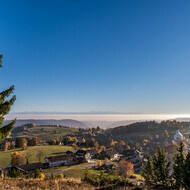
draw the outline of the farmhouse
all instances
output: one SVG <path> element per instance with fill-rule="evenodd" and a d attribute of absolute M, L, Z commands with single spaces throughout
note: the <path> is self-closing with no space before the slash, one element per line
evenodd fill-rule
<path fill-rule="evenodd" d="M 70 165 L 74 163 L 73 160 L 73 158 L 71 156 L 67 155 L 58 155 L 60 156 L 55 156 L 47 157 L 46 156 L 45 161 L 47 164 L 48 162 L 50 167 L 54 167 L 66 165 Z"/>
<path fill-rule="evenodd" d="M 40 170 L 41 171 L 43 169 L 45 169 L 49 167 L 49 164 L 47 163 L 42 163 L 38 162 L 38 163 L 27 164 L 23 165 L 19 165 L 15 167 L 15 168 L 25 174 L 34 173 L 35 173 L 36 170 Z"/>
<path fill-rule="evenodd" d="M 74 155 L 75 154 L 71 151 L 67 151 L 66 154 L 73 157 Z"/>
<path fill-rule="evenodd" d="M 78 150 L 75 154 L 75 161 L 76 159 L 78 163 L 79 159 L 81 163 L 81 160 L 83 162 L 90 162 L 91 160 L 91 156 L 90 152 L 83 150 Z M 83 158 L 83 161 L 82 160 Z"/>

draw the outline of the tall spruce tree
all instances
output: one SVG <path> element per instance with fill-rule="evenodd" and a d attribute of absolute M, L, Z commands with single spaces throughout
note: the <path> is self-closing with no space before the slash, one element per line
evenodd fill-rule
<path fill-rule="evenodd" d="M 184 171 L 185 169 L 184 174 L 184 186 L 186 189 L 190 189 L 190 153 L 188 153 L 187 158 L 186 156 Z"/>
<path fill-rule="evenodd" d="M 183 142 L 180 142 L 177 148 L 177 152 L 174 156 L 173 171 L 173 176 L 175 180 L 175 184 L 177 188 L 181 188 L 184 187 L 185 167 L 185 160 L 186 160 L 184 152 L 184 146 Z"/>
<path fill-rule="evenodd" d="M 152 160 L 152 158 L 148 153 L 147 157 L 147 161 L 145 165 L 143 167 L 142 171 L 142 175 L 144 178 L 147 185 L 154 185 L 154 174 Z"/>
<path fill-rule="evenodd" d="M 167 158 L 164 152 L 165 151 L 161 149 L 160 146 L 158 146 L 157 151 L 154 156 L 153 161 L 154 178 L 154 182 L 158 185 L 165 186 L 167 186 L 170 179 L 169 172 L 170 162 L 167 161 Z"/>
<path fill-rule="evenodd" d="M 11 86 L 10 88 L 4 91 L 0 92 L 0 143 L 8 136 L 15 124 L 16 120 L 14 120 L 8 124 L 4 126 L 3 127 L 4 116 L 9 113 L 10 110 L 12 105 L 13 105 L 16 99 L 16 97 L 15 95 L 10 98 L 8 97 L 13 93 L 14 89 L 14 86 Z M 3 56 L 1 54 L 0 56 L 0 69 L 2 66 L 2 60 Z"/>

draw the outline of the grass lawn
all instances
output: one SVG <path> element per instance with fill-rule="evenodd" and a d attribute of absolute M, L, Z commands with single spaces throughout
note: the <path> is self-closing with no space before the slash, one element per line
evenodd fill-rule
<path fill-rule="evenodd" d="M 27 138 L 32 137 L 38 137 L 44 140 L 52 140 L 58 138 L 60 138 L 61 139 L 64 135 L 73 134 L 79 131 L 77 130 L 79 129 L 73 128 L 58 127 L 48 126 L 35 126 L 37 127 L 30 128 L 26 131 L 22 132 L 14 133 L 10 136 L 17 137 L 23 137 Z"/>
<path fill-rule="evenodd" d="M 49 173 L 58 172 L 67 168 L 69 167 L 67 166 L 62 166 L 60 167 L 55 167 L 47 169 L 45 169 L 44 168 L 43 173 Z"/>
<path fill-rule="evenodd" d="M 47 146 L 30 146 L 26 149 L 28 150 L 17 149 L 5 151 L 0 151 L 0 164 L 4 166 L 10 166 L 11 164 L 11 153 L 18 151 L 19 152 L 25 153 L 28 159 L 29 163 L 32 163 L 39 162 L 39 159 L 37 158 L 37 154 L 40 149 L 43 153 L 43 155 L 41 161 L 42 162 L 46 161 L 44 159 L 44 158 L 49 156 L 53 156 L 65 154 L 65 152 L 69 150 L 74 152 L 73 148 L 69 146 L 50 145 L 49 145 Z"/>
<path fill-rule="evenodd" d="M 78 167 L 71 169 L 70 169 L 64 172 L 64 175 L 67 177 L 79 178 L 83 178 L 86 170 L 86 168 L 81 166 L 82 167 Z"/>

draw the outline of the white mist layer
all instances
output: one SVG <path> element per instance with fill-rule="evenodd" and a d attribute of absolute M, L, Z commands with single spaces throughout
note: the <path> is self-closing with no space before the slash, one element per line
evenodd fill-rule
<path fill-rule="evenodd" d="M 90 115 L 92 114 L 87 115 L 87 114 L 80 115 L 76 114 L 71 115 L 63 114 L 8 114 L 5 119 L 8 120 L 15 119 L 13 118 L 22 119 L 33 119 L 37 120 L 44 119 L 53 119 L 57 120 L 66 119 L 72 119 L 82 121 L 111 121 L 138 120 L 163 120 L 179 118 L 190 118 L 190 114 L 98 114 Z"/>

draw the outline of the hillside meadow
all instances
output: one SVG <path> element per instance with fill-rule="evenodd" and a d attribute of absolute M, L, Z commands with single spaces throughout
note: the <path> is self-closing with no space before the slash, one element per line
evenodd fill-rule
<path fill-rule="evenodd" d="M 5 151 L 0 151 L 0 161 L 1 165 L 6 166 L 10 166 L 11 164 L 11 153 L 18 151 L 19 152 L 25 153 L 28 159 L 29 163 L 32 163 L 39 162 L 39 159 L 37 157 L 37 153 L 40 151 L 44 152 L 43 153 L 43 155 L 41 159 L 41 162 L 44 162 L 44 158 L 50 156 L 55 156 L 63 154 L 67 153 L 65 152 L 69 150 L 72 151 L 74 151 L 72 147 L 68 146 L 67 146 L 49 145 L 47 146 L 30 146 L 26 149 L 28 150 L 22 150 L 21 148 Z"/>
<path fill-rule="evenodd" d="M 20 132 L 12 133 L 11 136 L 14 137 L 23 137 L 25 138 L 36 137 L 40 138 L 44 140 L 52 140 L 57 138 L 61 138 L 65 135 L 72 134 L 74 134 L 79 131 L 78 130 L 77 128 L 58 127 L 55 126 L 34 126 L 36 127 L 29 128 Z"/>

